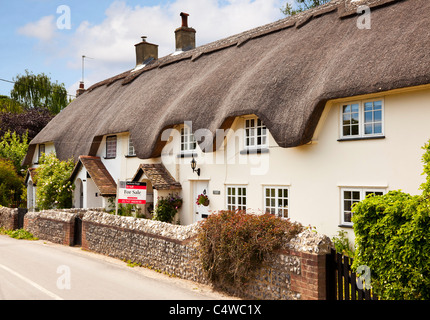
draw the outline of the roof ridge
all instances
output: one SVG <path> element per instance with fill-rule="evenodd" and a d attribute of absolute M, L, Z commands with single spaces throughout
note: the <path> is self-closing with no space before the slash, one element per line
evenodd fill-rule
<path fill-rule="evenodd" d="M 331 13 L 337 10 L 340 19 L 346 18 L 358 14 L 357 9 L 359 6 L 366 5 L 370 8 L 375 8 L 406 0 L 333 0 L 325 4 L 266 24 L 217 40 L 207 43 L 188 51 L 175 55 L 170 54 L 160 58 L 150 63 L 143 68 L 137 71 L 129 70 L 112 77 L 99 82 L 91 86 L 87 91 L 91 91 L 101 86 L 106 85 L 108 86 L 119 80 L 123 80 L 122 84 L 125 85 L 131 83 L 143 73 L 156 68 L 161 68 L 173 63 L 188 59 L 194 61 L 201 57 L 202 55 L 220 50 L 233 46 L 240 47 L 250 40 L 275 32 L 292 27 L 301 28 L 313 19 L 321 17 L 326 14 Z"/>

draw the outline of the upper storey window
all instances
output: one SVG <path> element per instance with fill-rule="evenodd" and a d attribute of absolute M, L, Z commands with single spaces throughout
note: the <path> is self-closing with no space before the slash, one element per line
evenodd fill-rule
<path fill-rule="evenodd" d="M 181 152 L 183 153 L 192 152 L 196 150 L 197 145 L 195 137 L 190 128 L 189 128 L 185 126 L 181 128 Z"/>
<path fill-rule="evenodd" d="M 383 100 L 370 100 L 344 104 L 341 105 L 341 138 L 355 138 L 379 136 L 384 136 L 384 107 Z"/>
<path fill-rule="evenodd" d="M 260 119 L 256 118 L 249 118 L 245 120 L 245 148 L 254 148 L 267 147 L 267 128 Z"/>
<path fill-rule="evenodd" d="M 106 137 L 106 157 L 107 159 L 111 159 L 116 158 L 117 150 L 117 136 L 110 136 Z"/>

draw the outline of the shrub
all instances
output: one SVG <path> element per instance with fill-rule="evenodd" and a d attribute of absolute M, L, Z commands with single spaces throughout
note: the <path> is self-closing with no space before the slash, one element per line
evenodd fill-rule
<path fill-rule="evenodd" d="M 46 155 L 43 154 L 40 160 L 40 165 L 37 169 L 37 184 L 36 195 L 37 207 L 42 210 L 56 208 L 70 208 L 72 204 L 72 193 L 73 187 L 72 183 L 69 179 L 73 170 L 74 166 L 73 160 L 63 161 L 59 160 L 54 153 Z"/>
<path fill-rule="evenodd" d="M 200 232 L 198 236 L 199 255 L 202 266 L 210 280 L 215 284 L 221 287 L 235 286 L 240 287 L 251 279 L 255 271 L 259 269 L 264 261 L 270 258 L 272 253 L 281 247 L 281 245 L 302 230 L 302 226 L 280 218 L 267 214 L 262 215 L 248 214 L 244 212 L 222 211 L 211 215 L 202 223 Z"/>
<path fill-rule="evenodd" d="M 371 271 L 371 284 L 375 293 L 383 299 L 430 299 L 430 208 L 429 193 L 430 189 L 429 176 L 427 176 L 427 181 L 422 185 L 423 195 L 412 196 L 400 191 L 392 191 L 383 196 L 371 196 L 356 204 L 353 209 L 353 217 L 356 246 L 353 268 L 355 271 L 359 265 L 367 265 Z M 426 152 L 423 158 L 425 165 L 425 173 L 429 173 L 430 148 L 428 143 L 424 148 Z"/>
<path fill-rule="evenodd" d="M 23 181 L 22 177 L 18 176 L 13 165 L 11 161 L 0 158 L 0 205 L 7 207 L 16 207 L 16 204 L 20 202 L 20 198 L 24 188 Z"/>
<path fill-rule="evenodd" d="M 170 195 L 166 197 L 158 197 L 156 205 L 154 211 L 153 220 L 161 221 L 163 222 L 172 223 L 175 216 L 179 209 L 182 204 L 182 199 L 177 195 L 168 194 Z"/>

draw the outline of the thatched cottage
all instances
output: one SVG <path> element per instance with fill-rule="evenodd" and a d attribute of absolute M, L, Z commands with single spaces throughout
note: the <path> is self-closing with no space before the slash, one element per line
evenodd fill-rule
<path fill-rule="evenodd" d="M 334 0 L 325 5 L 200 47 L 195 47 L 196 30 L 188 26 L 187 15 L 182 13 L 182 26 L 176 30 L 176 53 L 158 58 L 157 46 L 144 39 L 136 45 L 136 66 L 130 70 L 80 91 L 80 95 L 32 140 L 25 163 L 34 167 L 41 152 L 55 151 L 60 159 L 74 158 L 77 162 L 72 178 L 75 184 L 74 206 L 79 207 L 104 207 L 109 197 L 115 196 L 118 181 L 147 181 L 147 203 L 143 210 L 156 203 L 159 196 L 177 193 L 184 199 L 178 216 L 182 224 L 190 224 L 219 209 L 242 209 L 273 213 L 317 228 L 318 232 L 333 235 L 342 228 L 351 231 L 351 206 L 371 192 L 380 194 L 399 189 L 417 195 L 422 178 L 421 148 L 430 137 L 430 0 Z M 203 192 L 209 197 L 209 206 L 197 205 L 196 198 Z M 31 174 L 29 176 L 29 207 L 33 206 Z"/>

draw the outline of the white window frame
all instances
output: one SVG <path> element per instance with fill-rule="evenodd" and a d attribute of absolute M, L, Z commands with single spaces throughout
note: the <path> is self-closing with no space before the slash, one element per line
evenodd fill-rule
<path fill-rule="evenodd" d="M 381 188 L 371 187 L 343 187 L 340 189 L 341 193 L 340 197 L 341 199 L 341 214 L 340 216 L 341 226 L 346 226 L 353 227 L 352 216 L 352 206 L 356 203 L 361 201 L 365 199 L 367 193 L 381 192 L 382 194 L 386 194 L 387 191 L 386 188 L 380 187 Z M 359 201 L 354 201 L 353 199 L 345 199 L 345 192 L 359 192 Z M 352 200 L 354 203 L 351 204 L 351 208 L 345 206 L 345 201 Z M 346 221 L 345 216 L 346 218 L 346 212 L 350 214 L 350 221 Z"/>
<path fill-rule="evenodd" d="M 227 185 L 226 188 L 226 206 L 227 210 L 246 210 L 247 208 L 247 186 L 241 185 Z M 234 194 L 229 194 L 229 189 L 230 189 L 234 190 Z M 230 201 L 233 200 L 235 201 Z"/>
<path fill-rule="evenodd" d="M 255 116 L 244 117 L 244 143 L 245 149 L 251 149 L 268 148 L 268 131 L 266 126 L 261 119 Z M 252 121 L 254 121 L 254 125 L 252 127 L 247 125 Z M 262 138 L 260 139 L 265 141 L 264 142 L 258 143 L 258 138 Z M 262 131 L 258 134 L 259 129 Z M 260 122 L 260 124 L 257 123 Z M 253 141 L 250 140 L 253 139 Z"/>
<path fill-rule="evenodd" d="M 131 137 L 132 136 L 129 136 L 128 143 L 128 156 L 136 156 L 135 147 L 134 149 L 133 141 Z"/>
<path fill-rule="evenodd" d="M 378 98 L 376 99 L 369 99 L 357 101 L 353 101 L 340 104 L 339 108 L 340 112 L 340 135 L 341 139 L 355 139 L 360 138 L 379 137 L 383 137 L 385 134 L 385 116 L 384 118 L 385 110 L 385 104 L 383 98 Z M 358 105 L 358 134 L 354 135 L 350 134 L 345 136 L 343 130 L 344 129 L 344 125 L 343 121 L 344 117 L 343 107 L 349 105 Z M 374 103 L 377 102 L 381 102 L 381 120 L 379 121 L 365 122 L 365 104 L 370 102 Z M 381 133 L 365 133 L 365 124 L 371 124 L 378 123 L 381 122 Z"/>
<path fill-rule="evenodd" d="M 111 135 L 113 136 L 107 136 L 106 139 L 106 145 L 105 143 L 106 149 L 106 159 L 115 159 L 117 155 L 118 143 L 118 139 L 116 135 Z M 111 140 L 113 141 L 114 139 L 115 143 L 115 150 L 114 152 L 109 150 L 109 145 Z"/>
<path fill-rule="evenodd" d="M 263 196 L 264 212 L 267 213 L 273 214 L 279 217 L 284 218 L 289 218 L 290 189 L 288 186 L 264 186 L 263 191 Z M 287 206 L 285 207 L 280 206 L 280 200 L 282 203 L 285 199 L 287 202 Z M 280 197 L 279 194 L 280 189 L 282 191 L 282 195 Z M 287 195 L 285 198 L 285 189 L 287 191 Z M 272 196 L 272 190 L 274 190 L 274 196 Z M 267 191 L 271 192 L 268 197 Z M 267 204 L 268 199 L 270 202 L 268 206 L 268 202 Z"/>
<path fill-rule="evenodd" d="M 194 135 L 189 127 L 183 125 L 180 129 L 180 152 L 184 154 L 185 153 L 192 153 L 196 151 L 197 146 L 197 142 Z"/>

